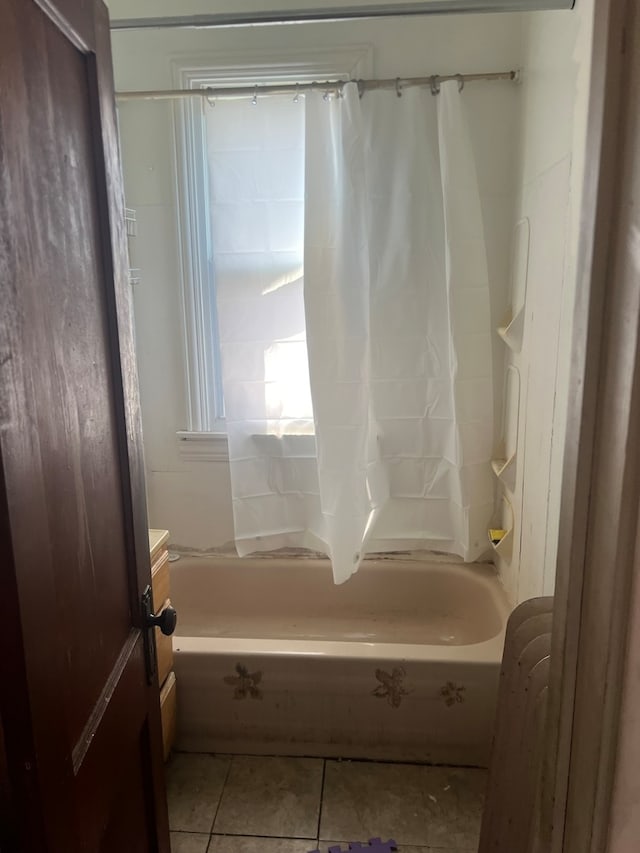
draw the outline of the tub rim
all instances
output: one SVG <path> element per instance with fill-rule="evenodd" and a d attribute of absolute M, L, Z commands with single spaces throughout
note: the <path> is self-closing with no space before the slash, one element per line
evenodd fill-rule
<path fill-rule="evenodd" d="M 201 656 L 214 654 L 231 657 L 289 657 L 315 659 L 336 659 L 358 661 L 381 661 L 492 664 L 501 663 L 505 628 L 493 638 L 479 643 L 463 645 L 404 644 L 398 643 L 369 643 L 362 641 L 291 640 L 175 636 L 173 642 L 174 654 L 178 656 L 187 655 Z"/>
<path fill-rule="evenodd" d="M 421 662 L 460 662 L 484 664 L 501 663 L 507 619 L 512 610 L 495 566 L 489 562 L 465 563 L 456 558 L 431 554 L 416 553 L 392 558 L 377 555 L 365 560 L 361 570 L 388 571 L 400 570 L 410 573 L 423 572 L 427 563 L 428 570 L 437 573 L 451 572 L 487 589 L 498 614 L 501 628 L 494 636 L 478 642 L 450 645 L 445 644 L 370 642 L 363 640 L 352 640 L 220 637 L 207 635 L 174 634 L 173 639 L 174 655 L 197 655 L 216 654 L 228 656 L 240 655 L 254 657 L 278 656 L 314 659 L 329 658 L 358 661 L 367 660 Z M 273 556 L 257 558 L 206 554 L 183 554 L 181 558 L 197 564 L 210 560 L 219 567 L 232 565 L 238 570 L 259 569 L 261 562 L 277 561 L 285 570 L 311 564 L 312 569 L 330 566 L 329 560 L 324 557 Z M 180 571 L 180 560 L 171 565 L 170 571 Z"/>

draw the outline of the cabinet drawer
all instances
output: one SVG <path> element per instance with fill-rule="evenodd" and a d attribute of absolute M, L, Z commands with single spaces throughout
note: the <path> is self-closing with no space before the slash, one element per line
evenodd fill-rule
<path fill-rule="evenodd" d="M 169 602 L 170 585 L 169 572 L 168 551 L 164 550 L 159 556 L 152 568 L 152 591 L 154 612 L 159 613 Z M 160 629 L 155 628 L 156 640 L 158 675 L 159 683 L 161 687 L 173 665 L 172 637 L 163 635 Z"/>
<path fill-rule="evenodd" d="M 157 657 L 158 679 L 159 685 L 162 686 L 173 666 L 173 658 L 172 637 L 163 635 L 157 627 L 156 630 L 156 643 Z"/>
<path fill-rule="evenodd" d="M 160 693 L 160 698 L 164 759 L 166 761 L 170 753 L 175 737 L 176 723 L 176 680 L 174 672 L 170 672 L 168 675 Z"/>

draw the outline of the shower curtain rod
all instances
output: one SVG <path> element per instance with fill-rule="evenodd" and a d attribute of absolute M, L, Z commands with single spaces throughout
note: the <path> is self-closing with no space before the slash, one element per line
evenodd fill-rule
<path fill-rule="evenodd" d="M 507 80 L 515 82 L 519 80 L 520 71 L 511 71 L 469 74 L 435 75 L 422 77 L 361 80 L 331 80 L 319 82 L 233 86 L 227 87 L 205 87 L 197 89 L 186 89 L 147 91 L 124 91 L 116 93 L 116 97 L 119 101 L 134 100 L 173 100 L 195 98 L 205 98 L 209 100 L 251 97 L 255 100 L 259 97 L 271 95 L 298 95 L 308 91 L 317 91 L 326 94 L 339 94 L 347 83 L 356 82 L 361 95 L 367 91 L 382 89 L 395 89 L 399 96 L 404 88 L 416 86 L 429 86 L 433 94 L 437 94 L 441 83 L 452 80 L 458 81 L 460 90 L 468 82 L 490 80 Z"/>

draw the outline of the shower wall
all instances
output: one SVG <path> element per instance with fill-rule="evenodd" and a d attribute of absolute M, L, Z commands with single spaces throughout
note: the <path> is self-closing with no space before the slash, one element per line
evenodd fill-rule
<path fill-rule="evenodd" d="M 178 236 L 173 110 L 170 102 L 121 103 L 119 110 L 127 204 L 137 210 L 138 235 L 132 242 L 131 266 L 141 269 L 141 282 L 133 287 L 143 415 L 150 524 L 171 530 L 173 544 L 195 549 L 220 548 L 234 539 L 228 465 L 224 458 L 185 458 L 175 433 L 188 427 L 185 370 L 179 281 L 182 274 Z M 522 64 L 522 15 L 505 14 L 452 16 L 211 30 L 115 31 L 112 36 L 117 90 L 174 88 L 173 63 L 195 64 L 220 61 L 275 58 L 281 61 L 293 50 L 308 57 L 355 46 L 366 48 L 362 76 L 388 77 L 511 69 Z M 469 104 L 471 131 L 476 153 L 489 257 L 493 323 L 497 325 L 506 308 L 509 262 L 509 244 L 518 184 L 516 176 L 521 89 L 509 83 L 481 83 L 467 86 L 463 95 Z M 110 0 L 113 17 L 152 14 L 148 0 Z M 503 349 L 495 338 L 496 423 L 501 409 Z"/>
<path fill-rule="evenodd" d="M 505 492 L 513 507 L 514 530 L 512 559 L 497 558 L 507 592 L 514 603 L 535 596 L 553 594 L 559 527 L 560 498 L 569 388 L 572 314 L 575 296 L 581 196 L 584 161 L 592 26 L 593 0 L 578 0 L 574 12 L 534 13 L 523 16 L 521 114 L 518 169 L 519 183 L 515 222 L 527 220 L 530 235 L 522 349 L 516 353 L 505 348 L 505 360 L 520 382 L 519 407 L 513 406 L 506 418 L 518 421 L 515 478 Z"/>

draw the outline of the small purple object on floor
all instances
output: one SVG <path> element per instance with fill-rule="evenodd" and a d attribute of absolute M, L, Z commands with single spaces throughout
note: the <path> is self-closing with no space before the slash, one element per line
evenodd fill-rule
<path fill-rule="evenodd" d="M 369 840 L 368 844 L 362 844 L 359 842 L 349 842 L 349 851 L 357 851 L 362 850 L 368 853 L 392 853 L 398 849 L 395 841 L 391 839 L 383 843 L 380 838 L 374 838 Z M 333 846 L 328 848 L 329 853 L 346 853 L 346 851 L 342 851 L 341 846 Z M 309 851 L 309 853 L 319 853 L 321 852 L 317 849 L 313 851 Z"/>

